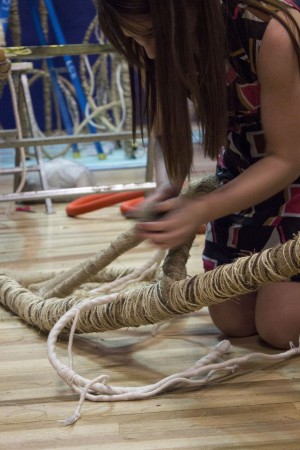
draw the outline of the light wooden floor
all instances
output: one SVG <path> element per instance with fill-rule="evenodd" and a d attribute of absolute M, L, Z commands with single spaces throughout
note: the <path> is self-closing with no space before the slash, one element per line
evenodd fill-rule
<path fill-rule="evenodd" d="M 278 364 L 253 363 L 240 368 L 236 373 L 222 378 L 196 391 L 183 392 L 179 390 L 144 401 L 109 403 L 84 402 L 81 419 L 72 427 L 64 427 L 57 421 L 73 414 L 79 399 L 58 377 L 48 361 L 46 351 L 46 336 L 22 323 L 19 319 L 0 307 L 0 450 L 34 449 L 41 450 L 67 449 L 89 450 L 242 449 L 300 449 L 300 357 Z M 127 329 L 105 334 L 81 335 L 74 340 L 74 367 L 80 375 L 92 378 L 102 373 L 108 374 L 112 385 L 138 386 L 152 383 L 168 375 L 185 369 L 210 350 L 222 337 L 211 322 L 206 308 L 194 314 L 178 318 L 163 326 L 154 337 L 150 326 L 134 330 Z M 6 206 L 3 202 L 0 206 L 1 271 L 10 269 L 28 271 L 62 270 L 71 267 L 103 248 L 122 231 L 128 229 L 131 224 L 120 215 L 117 207 L 107 208 L 73 219 L 66 217 L 64 204 L 55 204 L 56 214 L 45 215 L 44 205 L 33 205 L 33 213 L 11 211 L 10 216 L 6 214 Z M 252 351 L 277 353 L 254 337 L 232 340 L 232 356 L 244 355 Z M 147 243 L 120 258 L 117 263 L 126 266 L 138 265 L 145 261 L 153 251 Z M 202 271 L 201 258 L 202 238 L 198 237 L 192 249 L 188 269 L 190 275 Z M 64 340 L 59 343 L 59 350 L 64 356 L 67 344 Z"/>

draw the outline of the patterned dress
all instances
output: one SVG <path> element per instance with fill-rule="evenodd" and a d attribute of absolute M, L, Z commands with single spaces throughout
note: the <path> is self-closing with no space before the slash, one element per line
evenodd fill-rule
<path fill-rule="evenodd" d="M 235 0 L 224 0 L 222 4 L 227 28 L 230 56 L 228 61 L 227 74 L 228 104 L 229 118 L 227 147 L 221 150 L 217 164 L 217 175 L 222 185 L 237 176 L 265 155 L 265 145 L 260 112 L 260 85 L 257 77 L 256 64 L 260 45 L 271 16 L 246 7 Z M 238 257 L 257 252 L 288 240 L 300 231 L 300 177 L 289 187 L 263 202 L 243 211 L 238 212 L 214 221 L 207 226 L 206 241 L 203 254 L 204 270 L 210 270 L 221 264 L 231 262 Z M 294 1 L 281 0 L 300 10 Z"/>

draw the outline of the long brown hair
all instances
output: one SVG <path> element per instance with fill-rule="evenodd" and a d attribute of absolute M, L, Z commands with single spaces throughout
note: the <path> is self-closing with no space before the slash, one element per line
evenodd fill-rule
<path fill-rule="evenodd" d="M 219 149 L 225 143 L 226 115 L 225 62 L 227 54 L 225 23 L 220 0 L 96 0 L 100 27 L 117 51 L 124 55 L 129 64 L 130 71 L 133 111 L 133 135 L 135 139 L 139 113 L 143 124 L 147 125 L 149 133 L 152 128 L 155 119 L 159 114 L 160 120 L 161 140 L 166 168 L 170 179 L 175 182 L 182 182 L 190 173 L 193 157 L 190 116 L 188 112 L 187 97 L 192 99 L 203 135 L 203 146 L 205 154 L 214 160 Z M 125 36 L 120 26 L 126 26 L 125 19 L 144 16 L 152 20 L 156 51 L 155 61 L 148 58 L 145 50 L 132 39 Z M 300 53 L 299 42 L 285 22 L 277 14 L 276 9 L 284 11 L 297 30 L 300 39 L 300 31 L 286 4 L 279 0 L 234 0 L 228 3 L 241 3 L 274 16 L 285 26 L 292 39 L 300 67 Z M 193 37 L 189 28 L 188 9 L 196 22 L 195 33 Z"/>

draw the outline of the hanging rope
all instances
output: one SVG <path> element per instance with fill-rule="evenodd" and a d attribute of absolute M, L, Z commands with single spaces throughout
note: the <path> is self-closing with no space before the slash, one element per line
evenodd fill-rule
<path fill-rule="evenodd" d="M 18 0 L 12 0 L 10 12 L 9 23 L 9 28 L 11 32 L 13 44 L 15 47 L 19 47 L 23 44 L 21 42 L 22 40 L 22 36 L 21 38 L 22 33 L 20 16 L 19 11 L 19 7 Z"/>
<path fill-rule="evenodd" d="M 51 88 L 50 77 L 43 77 L 42 82 L 43 80 L 43 99 L 44 113 L 45 129 L 47 135 L 52 131 L 52 123 L 51 100 Z M 48 41 L 49 31 L 48 12 L 44 0 L 39 0 L 39 11 L 41 20 L 41 24 L 47 43 Z M 49 72 L 46 60 L 44 58 L 42 61 L 42 68 L 45 73 Z"/>
<path fill-rule="evenodd" d="M 92 64 L 86 55 L 80 55 L 80 74 L 82 83 L 88 102 L 86 113 L 86 117 L 83 124 L 90 123 L 96 128 L 105 131 L 118 132 L 124 129 L 128 129 L 128 125 L 127 112 L 131 118 L 131 101 L 129 80 L 128 73 L 128 64 L 118 55 L 113 53 L 111 54 L 101 54 Z M 102 44 L 106 43 L 106 39 L 98 28 L 98 20 L 96 15 L 87 30 L 83 40 L 83 44 L 88 43 L 94 34 L 98 42 Z M 130 121 L 129 127 L 132 126 Z"/>
<path fill-rule="evenodd" d="M 11 98 L 14 116 L 16 125 L 17 136 L 20 141 L 23 137 L 21 119 L 19 111 L 18 104 L 17 94 L 13 78 L 11 72 L 11 62 L 6 57 L 4 48 L 0 48 L 0 82 L 8 82 Z M 21 178 L 18 186 L 15 193 L 21 192 L 25 184 L 26 176 L 26 156 L 24 147 L 21 147 L 15 151 L 20 151 L 20 158 L 22 170 L 21 174 Z"/>
<path fill-rule="evenodd" d="M 0 48 L 0 80 L 3 81 L 7 81 L 8 78 L 10 73 L 11 65 L 11 61 L 6 58 L 5 51 L 3 48 Z"/>

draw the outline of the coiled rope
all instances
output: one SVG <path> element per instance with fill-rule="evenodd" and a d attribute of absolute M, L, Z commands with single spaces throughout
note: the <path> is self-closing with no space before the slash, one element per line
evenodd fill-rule
<path fill-rule="evenodd" d="M 3 305 L 31 325 L 49 333 L 48 342 L 48 350 L 49 360 L 59 375 L 80 397 L 79 405 L 74 414 L 63 422 L 66 426 L 79 420 L 82 405 L 85 398 L 94 401 L 105 401 L 128 400 L 147 398 L 175 386 L 182 385 L 200 386 L 208 382 L 212 375 L 220 370 L 232 371 L 240 364 L 249 360 L 283 360 L 299 353 L 299 348 L 292 348 L 288 351 L 278 355 L 251 354 L 243 358 L 233 359 L 219 363 L 214 362 L 229 350 L 229 341 L 224 341 L 210 353 L 184 372 L 170 376 L 152 385 L 138 388 L 114 387 L 108 384 L 108 377 L 104 374 L 90 381 L 73 371 L 71 351 L 74 333 L 101 332 L 108 330 L 159 323 L 175 316 L 196 311 L 206 306 L 224 301 L 232 297 L 256 290 L 264 284 L 276 281 L 286 281 L 300 271 L 300 236 L 284 244 L 253 255 L 240 258 L 231 264 L 221 266 L 207 273 L 203 273 L 190 278 L 186 274 L 186 264 L 193 239 L 182 247 L 168 252 L 163 264 L 162 273 L 157 269 L 162 255 L 158 254 L 143 267 L 138 270 L 129 269 L 122 274 L 118 271 L 114 274 L 106 268 L 116 257 L 140 243 L 132 229 L 117 238 L 108 249 L 94 256 L 84 263 L 65 273 L 57 275 L 49 274 L 35 277 L 21 276 L 18 281 L 7 274 L 0 275 L 0 300 Z M 56 354 L 56 341 L 62 332 L 70 332 L 69 349 L 69 365 L 61 363 Z M 219 185 L 214 177 L 207 177 L 184 193 L 188 197 L 205 194 Z M 84 283 L 114 280 L 105 284 L 102 288 L 96 290 L 85 287 Z M 142 285 L 126 289 L 127 285 L 142 279 L 144 273 L 148 276 Z M 203 376 L 201 380 L 193 378 Z"/>

